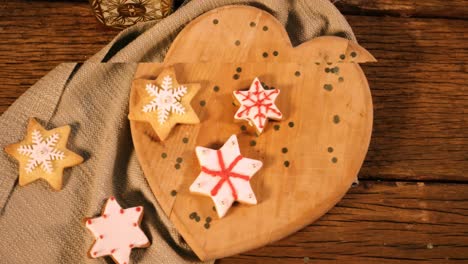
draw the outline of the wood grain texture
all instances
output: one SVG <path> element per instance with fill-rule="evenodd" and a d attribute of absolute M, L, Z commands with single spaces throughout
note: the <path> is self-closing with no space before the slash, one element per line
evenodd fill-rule
<path fill-rule="evenodd" d="M 339 201 L 355 179 L 367 151 L 372 124 L 372 104 L 366 79 L 357 62 L 376 61 L 367 51 L 352 41 L 336 37 L 320 37 L 293 48 L 284 27 L 271 15 L 259 9 L 245 6 L 227 6 L 210 11 L 189 23 L 173 42 L 164 61 L 164 65 L 148 63 L 140 64 L 135 74 L 130 101 L 130 115 L 133 141 L 138 159 L 150 186 L 161 207 L 188 244 L 202 260 L 221 258 L 265 245 L 295 232 L 324 214 Z M 241 205 L 230 209 L 222 219 L 214 216 L 212 199 L 190 193 L 189 188 L 200 173 L 200 167 L 195 156 L 195 146 L 217 149 L 233 134 L 237 135 L 242 156 L 263 162 L 263 166 L 250 181 L 258 202 L 256 206 Z M 167 137 L 156 140 L 151 135 L 165 127 L 154 121 L 155 114 L 143 112 L 142 107 L 151 101 L 147 96 L 146 85 L 153 81 L 138 79 L 146 76 L 150 78 L 169 66 L 174 66 L 177 80 L 182 84 L 200 84 L 200 90 L 193 99 L 192 105 L 200 119 L 200 124 L 176 126 Z M 241 125 L 249 126 L 247 122 L 234 122 L 234 116 L 239 107 L 233 105 L 233 92 L 250 86 L 256 77 L 281 91 L 275 103 L 283 114 L 282 120 L 268 123 L 261 135 L 241 130 Z M 213 219 L 209 229 L 189 217 L 192 212 Z M 184 161 L 177 170 L 173 162 L 178 156 Z M 210 36 L 209 40 L 202 37 L 207 31 Z M 157 159 L 164 152 L 168 157 Z M 288 153 L 281 153 L 286 146 Z M 176 115 L 175 120 L 185 117 Z M 153 129 L 147 126 L 149 120 Z M 202 100 L 206 105 L 199 105 Z"/>
<path fill-rule="evenodd" d="M 360 178 L 370 178 L 420 180 L 467 181 L 468 177 L 465 172 L 467 155 L 463 150 L 467 145 L 467 123 L 463 113 L 468 103 L 468 93 L 466 89 L 468 54 L 464 44 L 468 42 L 467 30 L 468 20 L 429 19 L 346 16 L 361 44 L 370 50 L 379 60 L 378 64 L 364 66 L 364 71 L 368 74 L 376 112 L 370 152 L 360 174 Z M 49 8 L 41 8 L 40 4 L 30 6 L 23 2 L 7 2 L 8 8 L 0 9 L 0 20 L 2 37 L 0 41 L 0 112 L 5 111 L 8 106 L 31 85 L 59 63 L 67 61 L 82 61 L 103 47 L 118 32 L 105 29 L 98 24 L 86 3 L 38 2 Z M 71 44 L 80 42 L 81 36 L 87 36 L 85 45 Z M 31 26 L 38 16 L 43 26 Z M 9 9 L 14 9 L 6 16 L 2 15 Z M 77 18 L 67 14 L 81 14 Z M 77 23 L 81 24 L 80 28 L 72 26 Z M 26 38 L 18 38 L 21 34 Z"/>
<path fill-rule="evenodd" d="M 371 51 L 379 60 L 378 64 L 364 66 L 372 90 L 375 110 L 374 129 L 370 150 L 360 176 L 366 178 L 448 181 L 457 180 L 466 181 L 466 154 L 461 150 L 466 149 L 466 120 L 461 113 L 467 106 L 467 68 L 466 63 L 467 21 L 459 18 L 466 18 L 466 0 L 444 1 L 391 1 L 409 6 L 388 5 L 390 0 L 362 1 L 358 0 L 341 0 L 337 4 L 350 23 L 361 45 Z M 460 220 L 460 213 L 466 215 L 466 184 L 426 184 L 425 189 L 401 183 L 405 187 L 377 182 L 373 185 L 352 189 L 342 202 L 323 218 L 333 222 L 324 224 L 323 221 L 269 247 L 224 260 L 228 263 L 237 263 L 241 260 L 248 263 L 303 263 L 303 257 L 309 257 L 312 263 L 326 262 L 353 263 L 427 263 L 426 258 L 432 258 L 435 263 L 466 263 L 467 230 L 466 217 Z M 0 2 L 0 113 L 4 112 L 9 105 L 30 86 L 60 62 L 82 61 L 96 52 L 111 40 L 119 32 L 104 28 L 96 21 L 87 1 L 36 1 L 13 0 Z M 430 222 L 420 222 L 423 216 L 432 217 Z M 415 11 L 416 4 L 426 6 Z M 399 17 L 408 15 L 422 19 Z M 368 205 L 360 204 L 361 198 Z M 434 248 L 427 249 L 431 242 Z M 431 19 L 442 17 L 450 19 Z M 377 7 L 368 7 L 374 3 Z M 85 41 L 80 40 L 85 35 Z"/>
<path fill-rule="evenodd" d="M 21 0 L 17 1 L 0 1 L 0 113 L 4 112 L 10 104 L 28 88 L 49 71 L 62 62 L 80 62 L 85 60 L 105 46 L 119 31 L 107 28 L 98 22 L 94 16 L 88 2 L 75 1 L 71 2 L 49 1 L 26 1 Z"/>
<path fill-rule="evenodd" d="M 343 200 L 317 222 L 303 229 L 292 236 L 262 248 L 239 255 L 217 261 L 218 264 L 243 263 L 369 263 L 466 263 L 468 259 L 468 196 L 466 184 L 448 184 L 363 181 L 357 188 L 351 188 Z"/>
<path fill-rule="evenodd" d="M 362 23 L 363 18 L 353 16 L 348 19 L 360 41 L 380 62 L 376 64 L 362 65 L 369 79 L 375 108 L 373 136 L 366 162 L 360 175 L 361 178 L 378 178 L 387 179 L 461 181 L 468 181 L 468 152 L 468 124 L 466 114 L 468 107 L 468 63 L 467 35 L 468 21 L 464 20 L 387 18 L 367 19 L 367 25 Z M 373 24 L 379 27 L 368 26 Z"/>
<path fill-rule="evenodd" d="M 416 0 L 339 0 L 331 1 L 345 14 L 361 15 L 411 17 L 447 18 L 459 18 L 463 19 L 468 17 L 468 4 L 466 0 L 453 0 L 449 1 L 441 0 L 426 0 L 422 1 Z"/>

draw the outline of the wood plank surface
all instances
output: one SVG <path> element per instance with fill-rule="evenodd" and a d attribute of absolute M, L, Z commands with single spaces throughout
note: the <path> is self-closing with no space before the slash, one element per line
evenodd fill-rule
<path fill-rule="evenodd" d="M 468 157 L 466 153 L 468 125 L 463 112 L 468 103 L 468 95 L 466 89 L 468 52 L 464 45 L 468 42 L 468 20 L 428 19 L 358 16 L 346 16 L 361 43 L 380 61 L 375 64 L 364 65 L 364 71 L 368 77 L 373 95 L 375 113 L 374 130 L 369 154 L 360 174 L 361 178 L 420 180 L 467 181 L 468 177 L 466 173 Z M 38 2 L 34 5 L 21 1 L 6 3 L 0 11 L 8 15 L 0 15 L 0 84 L 0 112 L 5 111 L 8 106 L 31 85 L 59 63 L 69 61 L 83 61 L 101 48 L 119 32 L 107 29 L 96 21 L 86 2 Z"/>
<path fill-rule="evenodd" d="M 343 14 L 383 16 L 414 17 L 445 18 L 468 18 L 468 2 L 465 0 L 451 0 L 449 1 L 443 0 L 365 0 L 335 0 L 333 1 Z"/>
<path fill-rule="evenodd" d="M 468 195 L 466 184 L 448 184 L 365 181 L 358 187 L 352 188 L 341 202 L 318 221 L 289 237 L 265 247 L 218 261 L 219 264 L 246 263 L 373 263 L 466 263 L 468 259 Z"/>
<path fill-rule="evenodd" d="M 88 3 L 84 1 L 67 2 L 53 1 L 1 1 L 0 6 L 0 113 L 4 112 L 10 104 L 28 88 L 49 71 L 62 62 L 84 61 L 105 46 L 119 31 L 105 27 L 96 20 Z"/>
<path fill-rule="evenodd" d="M 368 178 L 418 180 L 467 181 L 468 177 L 467 171 L 468 167 L 468 123 L 466 117 L 468 106 L 468 77 L 467 20 L 427 19 L 347 16 L 360 43 L 378 59 L 378 63 L 363 66 L 371 87 L 374 105 L 374 129 L 369 154 L 359 177 Z"/>
<path fill-rule="evenodd" d="M 467 123 L 466 119 L 467 95 L 467 0 L 446 1 L 438 0 L 395 0 L 339 0 L 336 4 L 349 21 L 361 45 L 369 50 L 380 62 L 363 66 L 369 80 L 374 102 L 374 129 L 370 150 L 359 177 L 367 179 L 403 179 L 413 181 L 467 181 Z M 220 261 L 220 263 L 308 263 L 428 263 L 429 259 L 436 263 L 467 263 L 467 185 L 463 183 L 421 183 L 383 182 L 365 180 L 360 187 L 352 189 L 342 202 L 316 224 L 308 227 L 296 234 L 270 246 Z M 86 1 L 61 2 L 13 0 L 0 2 L 0 113 L 4 112 L 9 105 L 31 85 L 61 62 L 83 61 L 107 44 L 119 32 L 99 25 Z"/>

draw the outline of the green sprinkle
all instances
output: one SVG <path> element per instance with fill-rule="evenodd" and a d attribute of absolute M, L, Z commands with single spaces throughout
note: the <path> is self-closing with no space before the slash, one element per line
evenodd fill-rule
<path fill-rule="evenodd" d="M 195 217 L 195 221 L 198 222 L 200 221 L 200 218 L 197 214 Z"/>
<path fill-rule="evenodd" d="M 341 60 L 344 60 L 346 58 L 345 54 L 341 54 L 340 57 Z"/>
<path fill-rule="evenodd" d="M 331 69 L 331 72 L 334 73 L 338 73 L 339 71 L 339 67 L 335 67 Z"/>
<path fill-rule="evenodd" d="M 176 170 L 180 169 L 181 165 L 178 163 L 176 163 L 174 167 L 176 168 L 174 169 L 178 169 Z"/>
<path fill-rule="evenodd" d="M 183 143 L 187 144 L 189 140 L 187 137 L 184 137 L 182 140 Z"/>
<path fill-rule="evenodd" d="M 239 74 L 234 74 L 233 77 L 233 79 L 238 80 L 240 78 Z"/>
<path fill-rule="evenodd" d="M 204 226 L 205 229 L 209 229 L 210 228 L 210 224 L 209 223 L 205 223 Z"/>
<path fill-rule="evenodd" d="M 172 190 L 171 192 L 171 196 L 176 196 L 177 195 L 177 191 L 176 190 Z"/>
<path fill-rule="evenodd" d="M 337 163 L 338 159 L 335 157 L 334 157 L 330 160 L 334 163 Z"/>
<path fill-rule="evenodd" d="M 354 57 L 353 58 L 357 56 L 357 53 L 353 51 L 353 53 L 352 51 L 350 55 L 352 56 L 350 57 Z"/>
<path fill-rule="evenodd" d="M 290 166 L 290 162 L 288 161 L 284 161 L 284 165 L 286 168 Z"/>
<path fill-rule="evenodd" d="M 255 22 L 251 22 L 250 25 L 250 27 L 255 27 L 256 25 L 256 23 Z"/>
<path fill-rule="evenodd" d="M 274 125 L 274 128 L 277 132 L 280 128 L 280 125 L 276 124 L 278 125 Z"/>
<path fill-rule="evenodd" d="M 189 216 L 190 219 L 194 219 L 197 215 L 197 213 L 196 212 L 192 212 Z"/>
<path fill-rule="evenodd" d="M 219 23 L 219 20 L 218 19 L 214 19 L 213 21 L 213 25 L 214 23 L 215 25 Z"/>
<path fill-rule="evenodd" d="M 162 153 L 161 156 L 163 159 L 167 158 L 167 154 L 166 153 Z"/>
<path fill-rule="evenodd" d="M 344 80 L 344 78 L 343 77 L 339 77 L 338 80 L 339 82 L 343 82 Z"/>
<path fill-rule="evenodd" d="M 298 77 L 302 74 L 301 73 L 300 71 L 296 71 L 295 74 L 296 77 Z"/>
<path fill-rule="evenodd" d="M 325 84 L 324 87 L 324 89 L 328 91 L 332 91 L 333 90 L 333 86 L 330 84 Z"/>
<path fill-rule="evenodd" d="M 239 46 L 241 44 L 240 40 L 236 40 L 235 43 L 236 46 Z"/>
<path fill-rule="evenodd" d="M 278 56 L 279 54 L 279 52 L 278 51 L 274 51 L 273 54 L 274 56 Z"/>
<path fill-rule="evenodd" d="M 269 57 L 268 56 L 268 53 L 266 52 L 265 52 L 261 55 L 265 58 Z"/>
<path fill-rule="evenodd" d="M 340 117 L 338 115 L 334 115 L 333 120 L 334 123 L 337 124 L 340 122 Z"/>
<path fill-rule="evenodd" d="M 177 163 L 182 163 L 183 159 L 180 157 L 179 156 L 176 160 Z"/>
<path fill-rule="evenodd" d="M 327 150 L 330 154 L 331 153 L 334 151 L 333 147 L 328 147 Z"/>
<path fill-rule="evenodd" d="M 250 141 L 250 146 L 256 146 L 256 142 L 257 141 L 254 140 Z"/>
<path fill-rule="evenodd" d="M 243 131 L 244 131 L 248 128 L 244 125 L 243 125 L 239 128 Z"/>
<path fill-rule="evenodd" d="M 218 87 L 220 86 L 214 86 L 213 89 L 215 92 L 218 92 L 220 88 Z"/>
<path fill-rule="evenodd" d="M 282 148 L 282 153 L 287 153 L 288 151 L 289 150 L 285 147 Z"/>
<path fill-rule="evenodd" d="M 207 217 L 206 220 L 207 223 L 209 223 L 213 220 L 212 219 L 211 217 Z"/>
<path fill-rule="evenodd" d="M 216 207 L 214 205 L 212 208 L 213 211 L 216 211 Z"/>
<path fill-rule="evenodd" d="M 294 128 L 294 121 L 293 123 L 292 121 L 288 123 L 288 126 L 292 128 L 293 126 Z"/>
<path fill-rule="evenodd" d="M 204 107 L 206 105 L 206 101 L 205 100 L 201 100 L 200 102 L 200 106 Z"/>
<path fill-rule="evenodd" d="M 264 26 L 263 29 L 263 31 L 268 31 L 268 27 L 266 26 Z"/>
<path fill-rule="evenodd" d="M 241 73 L 242 72 L 242 68 L 241 67 L 237 67 L 236 70 L 236 72 Z"/>

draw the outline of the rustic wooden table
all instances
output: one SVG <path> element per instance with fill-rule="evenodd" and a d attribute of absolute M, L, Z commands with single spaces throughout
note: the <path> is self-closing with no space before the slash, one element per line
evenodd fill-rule
<path fill-rule="evenodd" d="M 373 96 L 375 112 L 374 129 L 369 153 L 359 176 L 361 184 L 351 190 L 339 204 L 317 222 L 287 238 L 260 249 L 221 260 L 219 263 L 320 263 L 324 262 L 355 263 L 394 263 L 398 262 L 435 263 L 468 262 L 468 124 L 467 120 L 468 98 L 468 0 L 373 0 L 343 0 L 336 3 L 351 25 L 360 43 L 378 59 L 379 63 L 362 66 L 369 80 Z M 100 25 L 95 19 L 86 1 L 3 0 L 0 5 L 0 113 L 4 112 L 11 103 L 36 81 L 61 62 L 83 61 L 107 44 L 118 32 Z"/>

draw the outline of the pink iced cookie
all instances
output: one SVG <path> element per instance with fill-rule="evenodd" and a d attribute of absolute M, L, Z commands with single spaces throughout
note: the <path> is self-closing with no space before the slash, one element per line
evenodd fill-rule
<path fill-rule="evenodd" d="M 219 150 L 215 150 L 203 147 L 196 147 L 196 154 L 201 166 L 201 172 L 195 181 L 190 187 L 191 192 L 200 194 L 210 196 L 215 204 L 215 207 L 219 217 L 222 218 L 232 205 L 235 200 L 247 204 L 257 204 L 257 200 L 249 182 L 251 178 L 262 166 L 262 162 L 241 156 L 236 135 L 232 135 L 223 146 Z"/>
<path fill-rule="evenodd" d="M 103 212 L 101 216 L 96 218 L 86 220 L 86 226 L 93 234 L 95 238 L 95 242 L 88 254 L 93 258 L 110 255 L 115 262 L 121 264 L 128 264 L 132 248 L 142 248 L 147 247 L 151 244 L 139 225 L 143 216 L 143 207 L 141 206 L 124 209 L 123 210 L 114 197 L 110 197 L 107 201 Z"/>
<path fill-rule="evenodd" d="M 251 85 L 249 90 L 243 91 L 234 91 L 233 94 L 240 105 L 240 107 L 235 115 L 235 120 L 245 120 L 247 121 L 256 128 L 257 134 L 261 134 L 266 124 L 268 119 L 281 120 L 282 118 L 282 114 L 274 103 L 281 90 L 275 89 L 265 90 L 258 78 L 255 78 Z"/>

